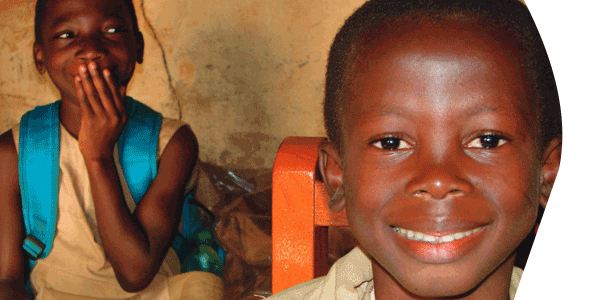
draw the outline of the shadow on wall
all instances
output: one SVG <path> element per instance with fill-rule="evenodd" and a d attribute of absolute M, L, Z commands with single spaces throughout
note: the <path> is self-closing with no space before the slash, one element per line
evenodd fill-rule
<path fill-rule="evenodd" d="M 275 95 L 285 93 L 276 91 L 280 88 L 276 83 L 290 76 L 290 70 L 285 70 L 285 59 L 271 52 L 273 39 L 241 31 L 229 30 L 208 32 L 198 34 L 198 38 L 189 40 L 189 44 L 185 47 L 189 52 L 183 55 L 187 59 L 178 65 L 175 85 L 176 97 L 183 103 L 182 117 L 190 123 L 192 127 L 201 129 L 197 134 L 200 141 L 200 152 L 207 155 L 213 163 L 241 168 L 253 166 L 270 166 L 281 140 L 271 133 L 283 130 L 284 125 L 273 120 L 275 111 L 269 107 L 278 99 Z M 208 59 L 203 59 L 194 49 L 206 49 Z M 197 116 L 221 116 L 217 119 L 211 117 L 203 118 Z M 201 61 L 204 63 L 193 65 L 192 61 Z"/>
<path fill-rule="evenodd" d="M 331 17 L 329 13 L 339 5 L 350 12 L 353 8 L 346 3 L 333 3 L 310 0 L 305 2 L 289 1 L 176 1 L 146 0 L 142 3 L 146 19 L 143 28 L 147 40 L 156 36 L 156 48 L 163 52 L 159 55 L 154 55 L 152 59 L 164 61 L 167 66 L 172 101 L 162 101 L 158 108 L 189 123 L 194 130 L 200 143 L 201 160 L 233 168 L 271 168 L 279 143 L 288 135 L 324 135 L 321 112 L 326 57 L 329 45 L 337 28 L 343 21 L 343 12 L 337 17 Z M 143 65 L 144 73 L 153 71 Z"/>

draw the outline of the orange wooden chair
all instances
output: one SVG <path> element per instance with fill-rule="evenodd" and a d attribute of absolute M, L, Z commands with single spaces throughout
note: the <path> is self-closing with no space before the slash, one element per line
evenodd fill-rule
<path fill-rule="evenodd" d="M 339 213 L 332 213 L 328 207 L 329 198 L 318 170 L 317 163 L 317 145 L 326 138 L 308 137 L 289 137 L 284 140 L 279 149 L 273 166 L 272 213 L 272 235 L 273 239 L 272 260 L 272 292 L 276 293 L 290 287 L 326 274 L 328 270 L 327 260 L 328 246 L 328 226 L 347 226 L 345 210 Z"/>

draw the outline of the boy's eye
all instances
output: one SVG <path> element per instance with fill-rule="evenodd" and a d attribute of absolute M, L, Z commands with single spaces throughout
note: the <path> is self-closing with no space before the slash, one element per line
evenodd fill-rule
<path fill-rule="evenodd" d="M 503 145 L 509 141 L 503 137 L 499 135 L 493 134 L 486 134 L 481 136 L 480 136 L 471 141 L 467 146 L 467 148 L 479 148 L 488 149 L 495 148 L 499 146 Z"/>
<path fill-rule="evenodd" d="M 73 33 L 69 32 L 62 32 L 64 33 L 60 33 L 55 36 L 55 39 L 65 39 L 73 37 Z"/>
<path fill-rule="evenodd" d="M 380 139 L 372 143 L 373 146 L 380 149 L 391 150 L 409 149 L 410 145 L 405 141 L 399 138 L 395 137 L 386 137 L 381 139 Z"/>
<path fill-rule="evenodd" d="M 110 28 L 105 32 L 112 34 L 115 33 L 120 33 L 125 31 L 126 30 L 122 27 L 112 27 Z"/>

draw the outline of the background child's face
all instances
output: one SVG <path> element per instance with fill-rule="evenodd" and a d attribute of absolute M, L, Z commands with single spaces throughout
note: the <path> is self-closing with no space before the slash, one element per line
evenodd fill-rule
<path fill-rule="evenodd" d="M 97 1 L 63 0 L 48 0 L 45 16 L 42 22 L 42 39 L 41 44 L 34 44 L 34 57 L 36 61 L 36 65 L 41 72 L 48 71 L 50 77 L 59 90 L 63 99 L 68 98 L 76 99 L 76 95 L 74 79 L 78 72 L 78 67 L 93 61 L 97 62 L 99 70 L 108 69 L 115 78 L 115 82 L 120 86 L 126 86 L 132 75 L 137 61 L 142 62 L 139 49 L 144 46 L 134 36 L 131 13 L 122 1 L 101 0 Z"/>
<path fill-rule="evenodd" d="M 538 186 L 540 179 L 540 165 L 533 137 L 534 132 L 529 123 L 531 97 L 510 45 L 493 40 L 488 34 L 454 26 L 441 29 L 428 27 L 419 28 L 401 35 L 385 32 L 368 46 L 351 77 L 342 115 L 343 179 L 349 223 L 361 244 L 375 259 L 374 269 L 376 280 L 393 279 L 409 291 L 424 296 L 451 296 L 471 291 L 489 275 L 483 285 L 495 280 L 497 274 L 511 272 L 515 249 L 533 227 L 539 203 Z"/>

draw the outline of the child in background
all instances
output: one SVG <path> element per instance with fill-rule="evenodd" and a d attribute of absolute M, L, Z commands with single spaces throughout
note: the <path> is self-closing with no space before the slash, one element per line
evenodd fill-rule
<path fill-rule="evenodd" d="M 60 123 L 60 166 L 57 225 L 52 249 L 46 257 L 38 260 L 28 279 L 26 255 L 22 248 L 25 235 L 18 167 L 19 125 L 0 135 L 0 299 L 30 299 L 24 284 L 29 280 L 37 299 L 221 299 L 223 281 L 216 275 L 203 272 L 191 272 L 179 275 L 179 261 L 170 246 L 179 224 L 184 197 L 195 185 L 194 168 L 198 155 L 198 143 L 190 127 L 178 120 L 162 118 L 157 149 L 157 174 L 136 207 L 125 185 L 116 150 L 117 140 L 127 121 L 125 92 L 137 63 L 142 63 L 144 48 L 143 36 L 139 30 L 132 0 L 106 0 L 92 1 L 70 0 L 40 0 L 36 3 L 34 58 L 36 67 L 42 75 L 46 71 L 60 93 L 61 100 L 58 112 Z"/>
<path fill-rule="evenodd" d="M 327 275 L 282 291 L 269 299 L 513 299 L 523 270 L 514 267 L 517 246 L 533 230 L 539 206 L 546 204 L 559 167 L 562 141 L 560 110 L 556 85 L 545 49 L 529 11 L 520 1 L 406 1 L 372 0 L 363 5 L 346 22 L 334 40 L 328 60 L 324 116 L 329 139 L 319 146 L 319 168 L 331 198 L 330 207 L 335 213 L 345 208 L 350 228 L 361 245 L 336 262 Z"/>

